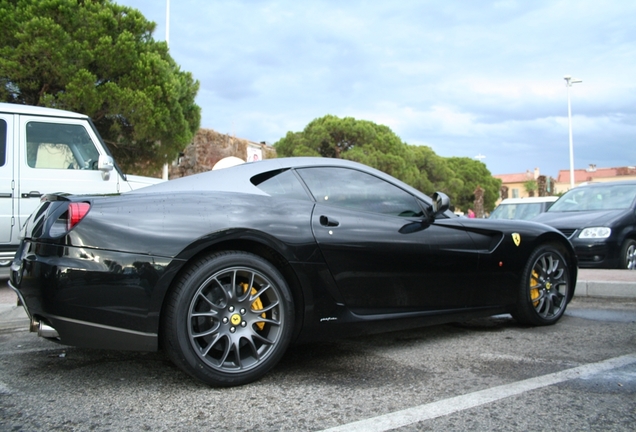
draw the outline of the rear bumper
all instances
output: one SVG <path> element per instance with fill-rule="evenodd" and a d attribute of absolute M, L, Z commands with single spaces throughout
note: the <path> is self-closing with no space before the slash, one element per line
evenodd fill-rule
<path fill-rule="evenodd" d="M 156 333 L 143 333 L 122 328 L 112 327 L 65 317 L 44 314 L 40 313 L 32 314 L 22 295 L 22 292 L 9 281 L 8 285 L 17 295 L 30 320 L 30 332 L 36 332 L 40 336 L 67 345 L 80 346 L 89 348 L 144 351 L 156 351 L 158 347 L 158 338 Z"/>
<path fill-rule="evenodd" d="M 158 349 L 159 312 L 163 295 L 156 290 L 170 260 L 135 254 L 47 244 L 24 241 L 12 264 L 9 285 L 15 291 L 31 320 L 31 331 L 37 331 L 42 336 L 51 338 L 64 344 L 92 348 L 143 351 L 154 351 Z"/>

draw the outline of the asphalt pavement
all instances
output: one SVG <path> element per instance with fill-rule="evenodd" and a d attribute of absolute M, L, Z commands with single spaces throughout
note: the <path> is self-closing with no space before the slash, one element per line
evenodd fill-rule
<path fill-rule="evenodd" d="M 581 269 L 580 268 L 574 297 L 626 298 L 636 299 L 636 271 L 623 270 Z M 0 281 L 0 333 L 9 331 L 28 330 L 29 326 L 29 319 L 23 307 L 17 305 L 17 296 L 7 285 L 6 281 Z"/>

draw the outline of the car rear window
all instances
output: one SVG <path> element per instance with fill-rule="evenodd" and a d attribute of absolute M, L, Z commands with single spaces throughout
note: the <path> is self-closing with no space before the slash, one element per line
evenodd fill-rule
<path fill-rule="evenodd" d="M 282 197 L 293 199 L 312 200 L 294 173 L 290 169 L 272 171 L 260 174 L 251 178 L 251 182 L 261 190 L 271 196 Z"/>

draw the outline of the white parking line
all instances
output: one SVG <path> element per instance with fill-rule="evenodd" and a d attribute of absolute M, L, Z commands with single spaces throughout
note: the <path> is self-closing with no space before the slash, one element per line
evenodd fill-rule
<path fill-rule="evenodd" d="M 381 432 L 454 413 L 523 393 L 562 382 L 590 376 L 605 371 L 622 367 L 636 362 L 636 353 L 635 353 L 573 368 L 558 372 L 483 390 L 387 414 L 343 425 L 325 430 L 324 432 L 339 432 L 343 431 L 352 432 L 358 431 L 371 432 Z"/>

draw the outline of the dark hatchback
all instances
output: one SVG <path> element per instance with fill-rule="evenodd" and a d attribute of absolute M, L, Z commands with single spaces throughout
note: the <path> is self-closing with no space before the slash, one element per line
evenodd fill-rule
<path fill-rule="evenodd" d="M 567 192 L 544 213 L 536 217 L 534 221 L 543 223 L 558 229 L 569 238 L 575 249 L 580 267 L 595 268 L 607 268 L 636 269 L 636 180 L 615 182 L 591 183 L 579 186 Z"/>

